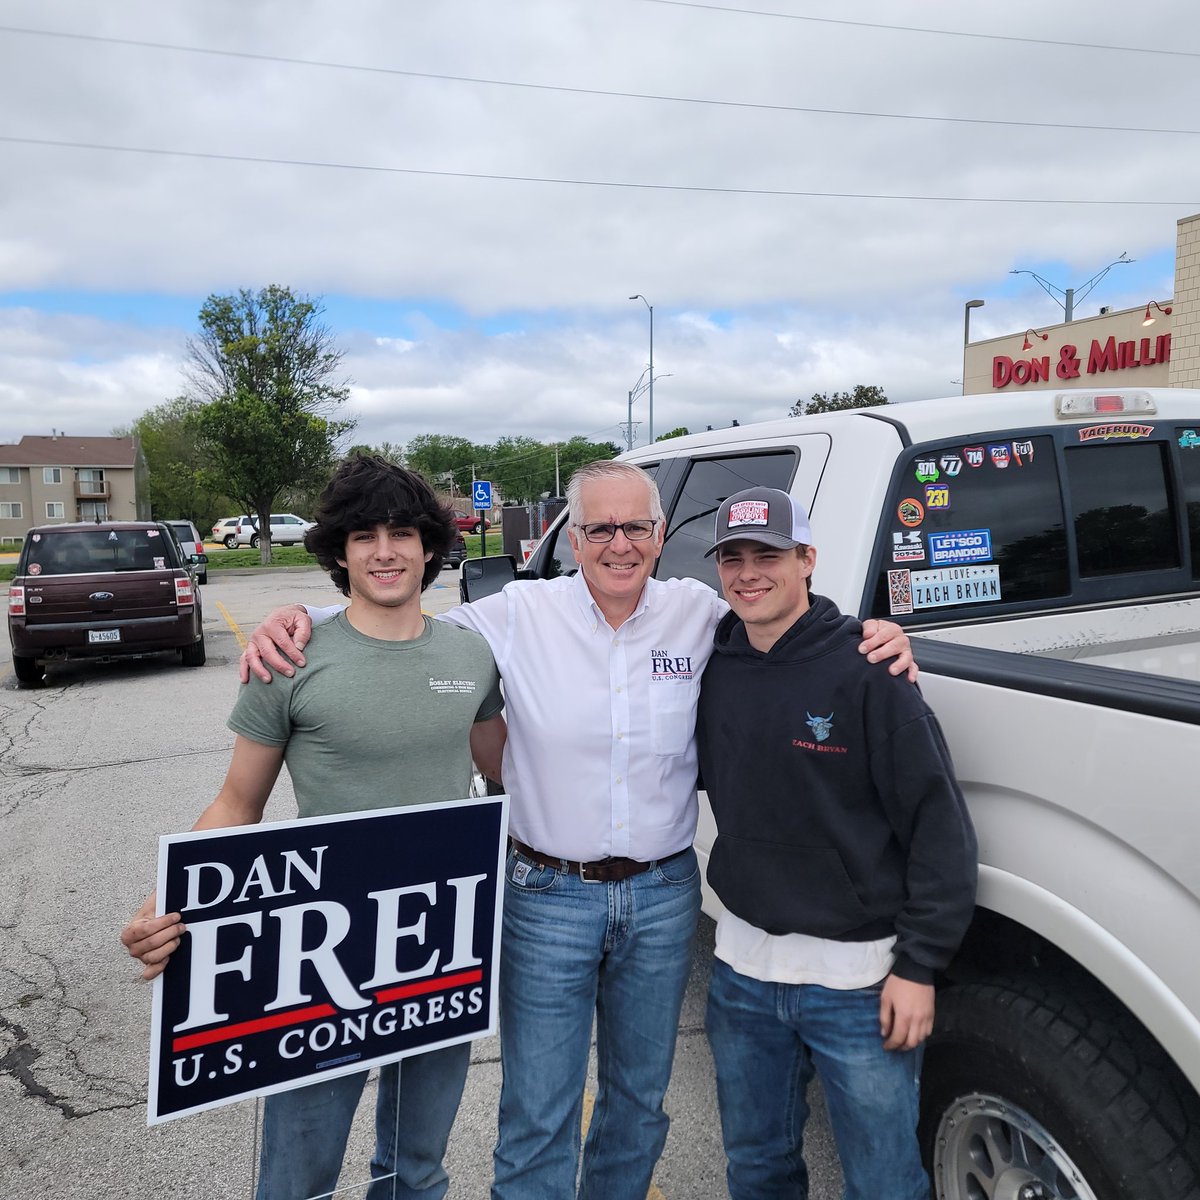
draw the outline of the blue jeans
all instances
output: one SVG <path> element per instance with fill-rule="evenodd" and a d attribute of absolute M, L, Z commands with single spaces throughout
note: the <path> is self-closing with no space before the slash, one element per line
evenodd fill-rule
<path fill-rule="evenodd" d="M 448 1191 L 448 1178 L 442 1161 L 466 1080 L 470 1057 L 470 1042 L 407 1058 L 380 1069 L 376 1113 L 376 1145 L 366 1200 L 441 1200 Z M 300 1200 L 329 1194 L 337 1184 L 350 1127 L 369 1072 L 363 1071 L 269 1096 L 265 1099 L 257 1200 Z"/>
<path fill-rule="evenodd" d="M 590 1200 L 645 1200 L 670 1121 L 661 1107 L 670 1074 L 681 1007 L 689 972 L 700 897 L 700 878 L 695 852 L 689 850 L 620 883 L 591 883 L 553 867 L 542 868 L 514 852 L 508 856 L 499 983 L 502 1084 L 492 1200 L 564 1200 L 577 1195 Z M 597 1026 L 598 1086 L 577 1192 L 581 1115 L 593 1019 Z"/>
<path fill-rule="evenodd" d="M 821 1081 L 845 1179 L 845 1200 L 929 1200 L 929 1184 L 921 1163 L 916 1133 L 922 1051 L 884 1051 L 880 1030 L 880 986 L 851 991 L 762 982 L 740 974 L 723 961 L 714 960 L 706 1023 L 714 1059 L 731 1200 L 807 1200 L 809 1179 L 802 1155 L 803 1131 L 809 1112 L 805 1091 L 815 1072 Z"/>

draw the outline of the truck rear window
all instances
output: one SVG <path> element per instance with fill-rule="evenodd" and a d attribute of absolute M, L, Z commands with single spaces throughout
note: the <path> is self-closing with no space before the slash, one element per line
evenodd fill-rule
<path fill-rule="evenodd" d="M 1068 546 L 1060 480 L 1052 438 L 1040 436 L 1021 439 L 984 439 L 917 451 L 898 475 L 885 517 L 886 542 L 871 611 L 876 616 L 947 615 L 940 611 L 965 605 L 984 606 L 1065 595 L 1069 590 Z"/>
<path fill-rule="evenodd" d="M 24 573 L 32 575 L 49 575 L 162 569 L 176 565 L 166 541 L 158 529 L 118 530 L 100 529 L 84 531 L 33 533 L 26 548 Z"/>

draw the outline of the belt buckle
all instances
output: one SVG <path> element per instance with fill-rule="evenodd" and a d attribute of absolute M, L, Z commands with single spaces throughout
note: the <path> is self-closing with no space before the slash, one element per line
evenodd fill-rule
<path fill-rule="evenodd" d="M 581 882 L 589 884 L 601 884 L 609 881 L 599 878 L 588 878 L 587 871 L 592 868 L 602 868 L 611 864 L 615 859 L 611 855 L 602 860 L 590 863 L 580 863 L 580 876 Z"/>

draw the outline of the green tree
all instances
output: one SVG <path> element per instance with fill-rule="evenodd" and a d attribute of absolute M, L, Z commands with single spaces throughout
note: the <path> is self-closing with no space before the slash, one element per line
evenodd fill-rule
<path fill-rule="evenodd" d="M 561 446 L 559 456 L 560 478 L 563 491 L 569 479 L 576 469 L 593 461 L 610 460 L 616 457 L 620 452 L 619 446 L 608 442 L 591 442 L 581 435 L 572 438 Z"/>
<path fill-rule="evenodd" d="M 681 436 L 687 436 L 690 431 L 685 427 L 677 427 L 655 438 L 655 443 Z"/>
<path fill-rule="evenodd" d="M 147 482 L 152 516 L 156 519 L 187 519 L 196 524 L 202 534 L 234 503 L 208 484 L 198 457 L 197 435 L 192 422 L 197 404 L 181 395 L 147 411 L 130 426 L 114 432 L 114 436 L 134 436 L 139 440 L 147 466 Z"/>
<path fill-rule="evenodd" d="M 257 516 L 264 564 L 270 561 L 270 514 L 284 491 L 310 489 L 331 472 L 337 440 L 354 427 L 354 421 L 331 418 L 348 396 L 348 381 L 338 378 L 342 356 L 328 328 L 321 323 L 321 305 L 284 287 L 273 284 L 256 292 L 244 289 L 233 295 L 209 295 L 199 314 L 200 332 L 188 342 L 189 400 L 197 405 L 192 421 L 206 469 L 205 479 Z"/>
<path fill-rule="evenodd" d="M 458 436 L 437 434 L 421 434 L 408 442 L 404 453 L 405 465 L 424 476 L 434 487 L 458 495 L 469 495 L 469 487 L 472 477 L 472 466 L 488 457 L 488 448 L 477 446 L 467 439 Z"/>
<path fill-rule="evenodd" d="M 855 385 L 853 392 L 816 393 L 809 402 L 797 401 L 792 407 L 788 415 L 796 416 L 886 405 L 889 401 L 880 386 Z"/>

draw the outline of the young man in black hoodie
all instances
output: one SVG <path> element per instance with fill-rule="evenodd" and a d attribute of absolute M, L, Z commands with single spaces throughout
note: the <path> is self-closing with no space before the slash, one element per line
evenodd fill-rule
<path fill-rule="evenodd" d="M 706 1022 L 716 1069 L 730 1195 L 735 1200 L 801 1200 L 809 1194 L 802 1152 L 807 1086 L 815 1071 L 822 1083 L 846 1182 L 845 1200 L 926 1200 L 930 1192 L 915 1139 L 921 1047 L 934 1025 L 934 973 L 950 961 L 974 911 L 976 840 L 939 726 L 914 684 L 871 667 L 859 653 L 860 624 L 808 589 L 816 557 L 804 509 L 782 490 L 755 487 L 728 498 L 719 509 L 713 549 L 729 612 L 717 628 L 714 653 L 703 675 L 697 729 L 701 770 L 718 826 L 707 878 L 726 908 L 719 923 Z"/>

